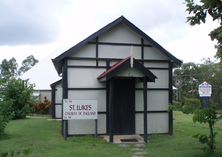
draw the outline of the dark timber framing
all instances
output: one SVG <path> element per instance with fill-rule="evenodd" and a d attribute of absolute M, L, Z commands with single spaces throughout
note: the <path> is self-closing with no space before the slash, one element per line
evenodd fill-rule
<path fill-rule="evenodd" d="M 62 72 L 61 67 L 61 61 L 65 59 L 67 57 L 72 53 L 80 49 L 80 48 L 88 43 L 95 44 L 102 44 L 104 43 L 103 42 L 99 42 L 98 39 L 95 38 L 99 37 L 102 34 L 115 26 L 119 24 L 123 24 L 127 26 L 134 31 L 134 32 L 139 34 L 143 40 L 145 40 L 144 39 L 150 43 L 149 45 L 141 44 L 122 43 L 124 44 L 128 44 L 129 46 L 133 45 L 134 46 L 141 46 L 141 45 L 145 46 L 154 47 L 161 51 L 163 53 L 176 63 L 179 65 L 181 64 L 181 61 L 179 60 L 171 54 L 160 45 L 151 38 L 132 23 L 129 21 L 123 16 L 120 17 L 107 25 L 98 31 L 91 35 L 89 37 L 82 41 L 78 44 L 72 47 L 68 50 L 63 53 L 54 59 L 53 60 L 55 66 L 59 74 Z M 104 44 L 114 44 L 114 43 L 107 43 L 105 42 Z M 96 42 L 90 42 L 95 39 L 96 39 Z M 117 44 L 122 44 L 120 43 L 116 43 Z"/>
<path fill-rule="evenodd" d="M 51 113 L 52 119 L 55 119 L 55 86 L 51 86 Z"/>
<path fill-rule="evenodd" d="M 144 104 L 144 142 L 147 143 L 147 133 L 148 135 L 147 128 L 147 104 L 148 106 L 147 101 L 147 80 L 145 76 L 143 79 L 143 90 Z"/>
<path fill-rule="evenodd" d="M 142 62 L 141 60 L 142 64 L 144 64 L 144 60 L 143 62 L 144 58 L 144 45 L 145 47 L 144 43 L 144 39 L 142 37 L 141 40 L 141 56 Z"/>
<path fill-rule="evenodd" d="M 113 122 L 114 124 L 113 117 L 113 107 L 114 99 L 113 101 L 114 83 L 114 79 L 116 74 L 126 68 L 129 67 L 130 63 L 130 57 L 128 57 L 119 62 L 105 72 L 100 75 L 97 79 L 101 82 L 104 81 L 108 82 L 109 90 L 109 94 L 108 100 L 109 98 L 109 104 L 108 108 L 109 108 L 108 114 L 109 114 L 107 123 L 109 127 L 109 142 L 113 142 L 113 126 L 114 128 Z M 143 110 L 144 116 L 144 140 L 147 144 L 147 133 L 148 135 L 147 128 L 147 86 L 147 82 L 155 82 L 155 79 L 158 78 L 154 75 L 140 63 L 135 59 L 134 60 L 134 65 L 137 69 L 138 70 L 144 74 L 144 76 L 141 81 L 142 83 L 143 81 L 143 86 L 144 108 L 144 112 Z M 136 91 L 135 88 L 134 86 L 134 91 Z M 135 112 L 134 112 L 135 114 L 137 113 Z"/>
<path fill-rule="evenodd" d="M 113 85 L 114 80 L 112 78 L 109 82 L 109 124 L 108 122 L 109 126 L 109 142 L 113 142 L 113 91 L 114 83 Z"/>
<path fill-rule="evenodd" d="M 139 47 L 141 56 L 140 58 L 134 59 L 134 66 L 140 71 L 144 74 L 144 77 L 138 78 L 143 84 L 143 88 L 135 88 L 135 90 L 143 90 L 144 107 L 144 111 L 135 111 L 135 114 L 143 114 L 144 122 L 144 141 L 147 142 L 148 129 L 147 120 L 148 113 L 167 113 L 167 110 L 147 111 L 148 106 L 147 95 L 147 90 L 157 90 L 168 91 L 169 99 L 168 103 L 172 103 L 172 67 L 173 62 L 179 65 L 181 64 L 181 61 L 179 60 L 171 54 L 160 45 L 142 31 L 124 17 L 122 16 L 107 25 L 76 45 L 71 48 L 52 60 L 59 75 L 62 73 L 62 82 L 63 94 L 62 98 L 67 100 L 68 96 L 68 91 L 77 90 L 102 90 L 106 91 L 106 111 L 99 112 L 99 114 L 106 114 L 106 122 L 107 126 L 106 133 L 110 135 L 109 141 L 113 143 L 113 107 L 114 99 L 113 101 L 114 82 L 113 80 L 116 74 L 128 66 L 129 66 L 129 59 L 118 67 L 110 70 L 110 64 L 114 62 L 118 62 L 125 59 L 123 58 L 100 58 L 99 49 L 99 45 L 124 46 L 132 46 Z M 109 70 L 112 71 L 98 80 L 100 81 L 106 81 L 106 88 L 68 88 L 68 80 L 67 76 L 68 68 L 93 68 L 100 69 Z M 140 44 L 130 43 L 101 42 L 98 37 L 112 28 L 117 25 L 124 25 L 136 33 L 140 36 Z M 147 88 L 147 82 L 155 82 L 156 76 L 152 76 L 152 72 L 148 73 L 150 69 L 157 70 L 168 70 L 169 78 L 169 88 Z M 165 60 L 151 59 L 145 59 L 144 48 L 148 48 L 152 49 L 154 47 L 169 58 Z M 93 53 L 93 57 L 70 57 L 71 54 L 79 50 L 87 44 L 94 45 Z M 92 66 L 76 65 L 68 65 L 68 60 L 87 60 L 94 61 Z M 172 112 L 168 113 L 169 119 L 169 127 L 168 131 L 172 136 L 173 132 L 173 121 Z M 150 67 L 144 66 L 145 63 L 167 63 L 169 67 L 165 67 L 165 64 L 161 67 Z M 64 136 L 66 139 L 67 129 L 67 121 L 62 121 L 62 129 L 64 129 Z M 54 87 L 51 88 L 55 91 Z M 145 44 L 148 42 L 150 44 Z M 146 43 L 143 42 L 146 41 Z M 55 98 L 55 92 L 54 95 Z"/>
<path fill-rule="evenodd" d="M 89 44 L 104 45 L 108 45 L 123 46 L 135 46 L 142 47 L 140 46 L 145 47 L 154 47 L 152 45 L 148 44 L 142 44 L 128 43 L 115 43 L 111 42 L 113 43 L 109 42 L 90 42 L 86 43 Z"/>
<path fill-rule="evenodd" d="M 63 99 L 67 99 L 68 97 L 68 89 L 67 91 L 68 85 L 68 75 L 67 70 L 68 72 L 67 63 L 68 62 L 67 59 L 65 59 L 63 63 L 62 76 L 62 81 L 63 95 Z M 67 120 L 62 120 L 62 125 L 64 140 L 66 140 L 68 132 L 67 129 Z M 62 118 L 63 116 L 63 103 L 62 105 Z"/>

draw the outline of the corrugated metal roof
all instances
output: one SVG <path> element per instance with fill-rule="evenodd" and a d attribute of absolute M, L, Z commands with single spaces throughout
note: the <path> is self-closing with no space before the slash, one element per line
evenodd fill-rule
<path fill-rule="evenodd" d="M 113 77 L 119 72 L 129 66 L 130 66 L 130 60 L 131 56 L 128 57 L 120 61 L 115 64 L 109 69 L 101 74 L 97 79 L 99 79 L 102 83 L 102 81 L 106 81 L 112 78 Z M 148 78 L 147 81 L 150 82 L 155 82 L 155 80 L 157 77 L 150 71 L 140 62 L 134 58 L 133 57 L 134 62 L 135 63 L 133 63 L 135 67 L 139 70 Z"/>
<path fill-rule="evenodd" d="M 22 79 L 29 79 L 29 81 L 31 84 L 35 84 L 34 90 L 51 90 L 50 84 L 61 79 L 56 71 L 51 59 L 54 58 L 63 52 L 68 49 L 68 47 L 64 47 L 62 48 L 58 48 L 51 53 L 47 57 L 43 59 L 33 67 L 22 75 L 19 77 Z"/>
<path fill-rule="evenodd" d="M 130 58 L 131 57 L 128 57 L 120 61 L 115 64 L 109 69 L 100 75 L 97 79 L 104 77 L 104 76 L 119 66 Z"/>

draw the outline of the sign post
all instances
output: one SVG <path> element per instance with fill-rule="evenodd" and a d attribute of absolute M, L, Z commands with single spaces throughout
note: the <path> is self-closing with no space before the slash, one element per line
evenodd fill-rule
<path fill-rule="evenodd" d="M 205 108 L 207 108 L 207 97 L 211 97 L 212 92 L 212 88 L 210 84 L 208 84 L 205 80 L 203 83 L 199 85 L 199 96 L 201 97 L 205 97 Z"/>
<path fill-rule="evenodd" d="M 82 119 L 82 120 L 87 119 L 95 119 L 95 137 L 97 137 L 97 120 L 98 116 L 97 105 L 97 100 L 75 100 L 63 99 L 63 115 L 62 119 L 65 120 Z"/>

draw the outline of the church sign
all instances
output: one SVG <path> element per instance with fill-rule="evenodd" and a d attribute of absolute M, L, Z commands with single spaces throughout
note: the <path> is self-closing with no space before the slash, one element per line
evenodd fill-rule
<path fill-rule="evenodd" d="M 211 90 L 211 85 L 206 82 L 205 80 L 203 83 L 199 85 L 199 93 L 200 97 L 211 97 L 212 89 Z"/>
<path fill-rule="evenodd" d="M 63 120 L 80 119 L 97 119 L 97 100 L 72 100 L 64 99 L 63 102 Z"/>

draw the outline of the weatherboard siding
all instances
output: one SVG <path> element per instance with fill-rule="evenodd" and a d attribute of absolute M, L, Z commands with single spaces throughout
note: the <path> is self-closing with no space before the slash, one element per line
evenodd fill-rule
<path fill-rule="evenodd" d="M 55 118 L 62 118 L 62 105 L 55 105 Z"/>
<path fill-rule="evenodd" d="M 167 62 L 144 62 L 144 66 L 151 68 L 169 68 L 169 63 Z"/>
<path fill-rule="evenodd" d="M 105 71 L 105 69 L 89 68 L 81 68 L 75 67 L 77 68 L 68 68 L 68 88 L 105 88 L 105 83 L 100 83 L 97 79 L 98 76 Z"/>
<path fill-rule="evenodd" d="M 167 111 L 168 107 L 168 101 L 169 103 L 168 96 L 168 91 L 166 90 L 148 90 L 147 93 L 148 102 L 147 111 Z M 143 111 L 143 91 L 141 90 L 136 90 L 135 95 L 135 100 L 136 104 L 135 111 Z"/>
<path fill-rule="evenodd" d="M 138 70 L 134 67 L 135 68 L 131 68 L 129 65 L 129 67 L 116 74 L 117 77 L 142 77 L 140 78 L 144 77 L 144 74 Z"/>
<path fill-rule="evenodd" d="M 69 57 L 95 57 L 96 55 L 96 46 L 94 44 L 90 45 L 92 44 L 87 44 L 85 45 L 78 50 L 74 52 L 76 53 L 74 53 L 69 55 Z"/>
<path fill-rule="evenodd" d="M 99 45 L 98 50 L 99 48 L 99 50 L 98 54 L 99 58 L 121 58 L 123 59 L 129 56 L 130 56 L 131 52 L 131 46 L 110 45 Z M 133 53 L 134 51 L 134 58 L 140 58 L 140 50 L 138 51 L 134 50 Z M 135 46 L 134 49 L 136 49 Z"/>
<path fill-rule="evenodd" d="M 95 120 L 68 120 L 68 134 L 71 135 L 78 135 L 91 134 L 95 134 Z M 98 126 L 98 133 L 101 134 L 106 134 L 106 127 L 103 126 L 106 126 L 106 115 L 104 114 L 98 114 L 98 122 L 97 120 Z"/>
<path fill-rule="evenodd" d="M 147 116 L 148 121 L 147 122 L 147 126 L 148 134 L 157 134 L 168 133 L 168 122 L 169 118 L 168 117 L 168 113 L 148 113 Z M 136 134 L 143 134 L 143 124 L 144 120 L 143 118 L 143 114 L 138 114 L 137 112 L 135 118 L 136 130 Z"/>
<path fill-rule="evenodd" d="M 60 82 L 56 84 L 55 87 L 56 91 L 55 92 L 55 118 L 62 118 L 62 91 L 63 93 L 62 86 L 62 82 Z"/>
<path fill-rule="evenodd" d="M 157 78 L 155 82 L 156 83 L 150 82 L 148 84 L 148 88 L 169 88 L 169 70 L 158 70 L 160 69 L 156 70 L 150 69 L 150 70 Z"/>
<path fill-rule="evenodd" d="M 81 56 L 77 52 L 77 56 L 71 55 L 73 57 L 82 57 L 81 61 L 73 59 L 68 61 L 68 99 L 85 99 L 98 100 L 98 112 L 103 112 L 103 114 L 99 114 L 98 121 L 98 134 L 107 134 L 106 107 L 106 83 L 100 83 L 96 78 L 106 70 L 106 68 L 96 68 L 96 60 L 86 60 L 83 56 L 95 58 L 94 46 L 89 46 L 94 50 L 90 51 L 88 50 L 88 46 L 83 48 L 78 52 L 84 53 L 85 48 L 87 52 Z M 148 90 L 147 94 L 148 100 L 148 111 L 166 111 L 169 103 L 169 97 L 168 95 L 169 91 L 165 89 L 169 88 L 169 71 L 167 68 L 169 67 L 168 62 L 158 62 L 158 60 L 162 60 L 167 58 L 162 57 L 156 61 L 148 62 L 144 61 L 144 64 L 155 69 L 149 69 L 154 75 L 158 77 L 154 83 L 148 83 L 148 88 L 157 88 L 160 90 Z M 147 113 L 148 117 L 148 133 L 168 133 L 168 113 L 164 113 Z M 125 58 L 129 56 L 131 51 L 131 46 L 122 46 L 98 45 L 98 58 Z M 69 120 L 68 123 L 68 135 L 83 134 L 94 134 L 95 132 L 94 120 Z M 135 93 L 136 97 L 135 104 L 136 111 L 141 113 L 135 113 L 136 129 L 136 134 L 143 134 L 143 112 L 143 91 L 141 90 L 136 90 Z M 116 74 L 117 77 L 143 77 L 144 75 L 139 71 L 135 68 L 132 69 L 129 67 Z M 140 59 L 141 59 L 141 47 L 134 47 L 134 57 Z M 138 79 L 136 79 L 136 88 L 143 88 L 143 83 Z M 110 66 L 112 66 L 118 62 L 118 60 L 110 60 Z M 99 66 L 106 66 L 106 61 L 99 61 Z M 80 66 L 92 66 L 92 68 L 84 68 Z M 161 120 L 156 120 L 155 118 L 159 119 L 164 117 L 164 122 Z M 159 55 L 156 54 L 152 56 L 154 58 Z M 96 88 L 104 88 L 104 90 L 100 89 L 96 90 Z M 149 52 L 150 55 L 155 52 Z M 78 88 L 83 88 L 79 91 Z"/>
<path fill-rule="evenodd" d="M 133 45 L 133 57 L 136 59 L 140 59 L 151 60 L 149 61 L 143 61 L 145 67 L 147 67 L 157 78 L 154 83 L 148 83 L 148 90 L 147 94 L 148 102 L 147 110 L 148 120 L 148 133 L 167 133 L 169 128 L 167 108 L 169 103 L 169 63 L 171 59 L 157 49 L 149 42 L 144 39 L 127 26 L 123 24 L 118 24 L 104 33 L 84 45 L 68 56 L 67 68 L 67 81 L 68 99 L 75 100 L 75 99 L 94 100 L 98 100 L 98 124 L 98 134 L 107 134 L 107 103 L 106 82 L 102 83 L 98 81 L 97 77 L 107 70 L 107 64 L 108 62 L 110 67 L 120 61 L 114 59 L 124 59 L 130 56 L 131 52 L 131 45 Z M 143 103 L 143 83 L 138 78 L 136 79 L 135 102 L 135 124 L 136 134 L 144 134 L 143 123 Z M 94 120 L 68 120 L 68 135 L 83 134 L 95 134 L 95 127 Z M 117 77 L 136 77 L 143 78 L 144 74 L 135 68 L 128 67 L 115 75 Z M 57 106 L 58 109 L 61 106 Z"/>
<path fill-rule="evenodd" d="M 112 28 L 101 35 L 99 37 L 99 42 L 111 42 L 116 43 L 114 42 L 123 43 L 129 43 L 140 44 L 140 42 L 141 36 L 138 35 L 133 31 L 125 25 L 123 24 L 118 24 Z"/>
<path fill-rule="evenodd" d="M 159 60 L 169 60 L 169 57 L 166 55 L 162 53 L 154 47 L 144 47 L 144 59 Z"/>
<path fill-rule="evenodd" d="M 96 61 L 94 60 L 89 60 L 83 59 L 81 60 L 68 60 L 68 66 L 96 66 Z"/>

